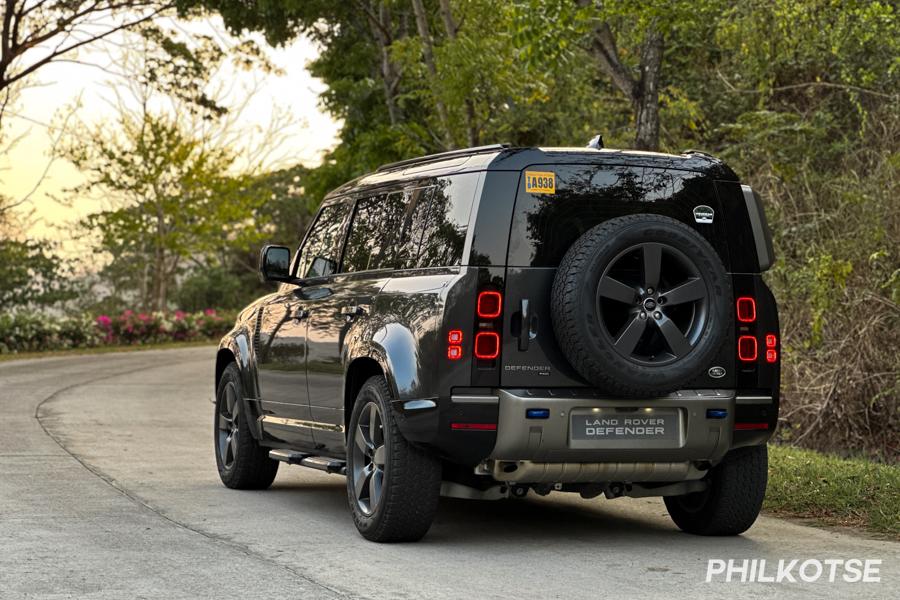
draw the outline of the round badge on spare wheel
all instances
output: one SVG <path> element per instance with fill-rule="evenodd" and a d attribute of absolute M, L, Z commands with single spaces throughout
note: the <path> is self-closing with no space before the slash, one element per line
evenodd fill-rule
<path fill-rule="evenodd" d="M 561 262 L 554 280 L 551 302 L 553 327 L 562 352 L 578 373 L 594 385 L 616 394 L 630 396 L 656 396 L 676 390 L 706 371 L 727 335 L 731 320 L 731 285 L 724 267 L 716 252 L 700 234 L 681 222 L 660 215 L 642 214 L 615 218 L 590 229 L 573 244 Z"/>

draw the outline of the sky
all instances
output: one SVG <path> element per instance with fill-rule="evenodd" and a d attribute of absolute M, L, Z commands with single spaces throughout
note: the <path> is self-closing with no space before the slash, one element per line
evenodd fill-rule
<path fill-rule="evenodd" d="M 71 108 L 80 97 L 80 107 L 72 116 L 89 125 L 109 118 L 116 88 L 124 89 L 124 84 L 103 70 L 87 65 L 58 62 L 41 69 L 36 84 L 23 92 L 8 121 L 8 139 L 20 139 L 7 155 L 0 156 L 0 188 L 6 196 L 19 200 L 30 194 L 30 201 L 22 207 L 33 214 L 25 232 L 30 239 L 54 239 L 66 242 L 71 230 L 68 226 L 78 218 L 102 207 L 96 198 L 78 197 L 67 191 L 84 180 L 72 165 L 61 159 L 51 160 L 52 137 L 47 125 L 71 112 Z M 241 118 L 240 128 L 250 130 L 266 128 L 278 110 L 287 111 L 295 122 L 282 133 L 274 154 L 287 162 L 313 166 L 321 162 L 322 153 L 336 144 L 340 125 L 319 108 L 318 96 L 324 89 L 322 82 L 312 77 L 305 66 L 318 55 L 315 45 L 302 37 L 285 48 L 271 49 L 260 38 L 253 36 L 267 50 L 271 61 L 285 73 L 280 75 L 230 70 L 220 73 L 220 81 L 212 81 L 213 86 L 227 86 L 226 104 L 239 103 L 248 88 L 253 87 L 256 91 Z M 101 64 L 110 61 L 108 48 L 98 48 L 79 53 L 78 60 L 86 63 Z M 221 34 L 222 28 L 217 19 L 189 25 L 192 30 Z M 65 198 L 71 206 L 62 204 L 53 198 Z"/>

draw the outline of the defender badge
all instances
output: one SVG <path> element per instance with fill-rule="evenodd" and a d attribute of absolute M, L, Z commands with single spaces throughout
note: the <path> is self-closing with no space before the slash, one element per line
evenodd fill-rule
<path fill-rule="evenodd" d="M 708 371 L 709 376 L 716 379 L 724 377 L 726 374 L 726 369 L 720 366 L 712 366 Z"/>
<path fill-rule="evenodd" d="M 702 224 L 712 224 L 714 217 L 714 211 L 709 205 L 701 205 L 694 207 L 693 212 L 695 222 Z"/>

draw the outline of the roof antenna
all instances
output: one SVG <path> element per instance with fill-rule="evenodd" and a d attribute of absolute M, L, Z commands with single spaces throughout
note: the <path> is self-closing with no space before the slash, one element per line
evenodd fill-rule
<path fill-rule="evenodd" d="M 602 135 L 598 134 L 591 139 L 587 145 L 588 148 L 597 149 L 603 149 L 603 140 Z"/>

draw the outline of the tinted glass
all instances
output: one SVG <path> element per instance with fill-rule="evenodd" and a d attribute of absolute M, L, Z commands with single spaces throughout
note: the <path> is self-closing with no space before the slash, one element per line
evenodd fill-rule
<path fill-rule="evenodd" d="M 461 264 L 464 244 L 478 177 L 477 173 L 470 173 L 439 179 L 434 187 L 424 215 L 424 229 L 420 248 L 415 266 L 419 268 L 443 266 L 455 266 Z"/>
<path fill-rule="evenodd" d="M 342 272 L 354 272 L 392 267 L 396 248 L 396 243 L 399 238 L 405 218 L 406 207 L 405 196 L 401 191 L 364 199 L 358 202 L 349 233 L 342 266 Z"/>
<path fill-rule="evenodd" d="M 727 249 L 724 240 L 723 219 L 717 219 L 713 226 L 701 228 L 695 226 L 692 209 L 702 203 L 712 207 L 720 214 L 711 180 L 703 174 L 687 171 L 624 166 L 547 165 L 532 168 L 555 172 L 556 178 L 555 194 L 535 194 L 525 192 L 524 185 L 520 185 L 510 234 L 508 266 L 556 267 L 570 247 L 584 232 L 598 224 L 618 216 L 643 213 L 653 213 L 671 217 L 692 226 L 708 239 L 719 252 L 725 266 L 729 264 Z"/>
<path fill-rule="evenodd" d="M 417 267 L 426 217 L 434 188 L 430 187 L 424 187 L 406 191 L 406 201 L 407 209 L 401 230 L 400 241 L 397 246 L 396 265 L 402 269 Z"/>
<path fill-rule="evenodd" d="M 298 263 L 298 276 L 303 278 L 324 276 L 332 274 L 336 271 L 343 238 L 345 220 L 351 205 L 345 202 L 324 207 L 320 212 L 318 217 L 303 246 Z"/>

